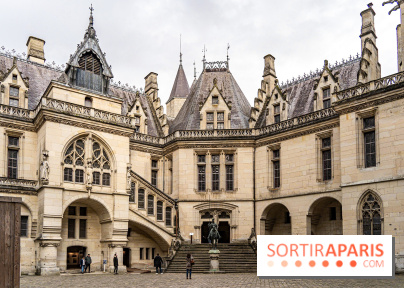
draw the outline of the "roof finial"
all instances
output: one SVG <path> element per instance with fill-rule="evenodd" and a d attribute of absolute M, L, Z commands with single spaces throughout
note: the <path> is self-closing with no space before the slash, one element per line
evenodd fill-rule
<path fill-rule="evenodd" d="M 202 59 L 203 65 L 203 70 L 205 70 L 205 64 L 206 60 L 205 55 L 207 50 L 204 44 L 204 47 L 202 51 L 203 53 L 203 61 Z"/>
<path fill-rule="evenodd" d="M 90 12 L 90 16 L 89 20 L 90 20 L 89 26 L 92 27 L 93 25 L 93 13 L 94 9 L 91 3 L 91 6 L 89 8 Z"/>
<path fill-rule="evenodd" d="M 96 34 L 95 30 L 93 26 L 93 13 L 94 9 L 91 3 L 91 6 L 89 8 L 90 11 L 89 24 L 88 28 L 85 34 L 85 38 L 96 38 Z"/>
<path fill-rule="evenodd" d="M 180 35 L 180 65 L 182 65 L 182 57 L 181 44 L 181 33 Z"/>
<path fill-rule="evenodd" d="M 196 72 L 195 59 L 193 64 L 194 66 L 194 78 L 196 81 Z"/>
<path fill-rule="evenodd" d="M 230 46 L 228 42 L 227 47 L 227 69 L 229 69 L 229 60 L 230 60 L 229 56 L 229 52 Z"/>

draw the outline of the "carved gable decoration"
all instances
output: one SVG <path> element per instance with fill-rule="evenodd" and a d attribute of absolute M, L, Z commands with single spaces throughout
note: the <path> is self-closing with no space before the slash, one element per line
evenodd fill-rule
<path fill-rule="evenodd" d="M 28 98 L 29 80 L 27 77 L 23 77 L 17 66 L 17 59 L 14 57 L 13 66 L 5 72 L 0 79 L 1 88 L 0 93 L 1 104 L 3 104 L 23 108 L 28 108 Z"/>
<path fill-rule="evenodd" d="M 215 77 L 213 80 L 213 86 L 210 90 L 208 97 L 206 97 L 205 101 L 199 103 L 200 117 L 200 129 L 210 129 L 208 130 L 217 129 L 226 129 L 230 128 L 231 110 L 231 101 L 227 101 L 223 96 L 223 92 L 218 86 L 218 82 Z"/>
<path fill-rule="evenodd" d="M 267 105 L 265 113 L 266 113 L 266 125 L 277 123 L 288 119 L 289 101 L 287 95 L 279 86 L 277 80 L 275 80 L 275 86 L 272 92 Z"/>
<path fill-rule="evenodd" d="M 338 72 L 334 74 L 328 67 L 328 61 L 325 59 L 324 64 L 323 72 L 317 80 L 313 88 L 314 90 L 314 109 L 315 111 L 331 107 L 332 102 L 334 102 L 332 98 L 332 94 L 340 90 Z"/>
<path fill-rule="evenodd" d="M 140 96 L 138 91 L 136 97 L 132 105 L 128 110 L 127 116 L 132 117 L 134 118 L 135 124 L 135 132 L 140 133 L 147 134 L 147 108 L 143 106 L 140 100 Z"/>

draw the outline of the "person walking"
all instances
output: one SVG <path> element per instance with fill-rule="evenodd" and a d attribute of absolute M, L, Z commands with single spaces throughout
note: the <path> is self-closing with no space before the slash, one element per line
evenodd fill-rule
<path fill-rule="evenodd" d="M 118 274 L 118 258 L 116 252 L 113 259 L 114 269 L 114 274 Z"/>
<path fill-rule="evenodd" d="M 83 275 L 85 268 L 86 264 L 85 263 L 85 257 L 83 256 L 81 260 L 80 258 L 80 264 L 81 272 Z"/>
<path fill-rule="evenodd" d="M 163 260 L 159 254 L 158 252 L 157 255 L 154 259 L 154 265 L 156 268 L 156 274 L 158 274 L 158 270 L 160 270 L 160 274 L 163 274 L 162 271 L 161 267 L 163 262 Z"/>
<path fill-rule="evenodd" d="M 194 264 L 194 260 L 191 254 L 188 253 L 187 255 L 186 262 L 187 262 L 186 265 L 186 279 L 188 279 L 188 273 L 189 275 L 189 279 L 193 279 L 191 278 L 192 270 L 192 265 Z"/>
<path fill-rule="evenodd" d="M 91 266 L 92 260 L 90 256 L 90 255 L 89 253 L 85 259 L 85 272 L 87 272 L 87 267 L 88 269 L 88 273 L 91 273 Z"/>

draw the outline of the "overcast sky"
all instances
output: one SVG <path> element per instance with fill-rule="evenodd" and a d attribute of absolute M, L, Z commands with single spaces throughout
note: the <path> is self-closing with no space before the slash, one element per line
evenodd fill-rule
<path fill-rule="evenodd" d="M 189 84 L 193 82 L 193 64 L 195 60 L 198 77 L 202 69 L 202 49 L 205 44 L 207 61 L 226 60 L 226 43 L 230 43 L 230 69 L 251 105 L 260 85 L 264 64 L 263 56 L 270 53 L 276 58 L 275 67 L 280 83 L 321 67 L 325 58 L 332 64 L 360 52 L 361 11 L 365 10 L 370 0 L 302 0 L 298 1 L 252 0 L 140 0 L 132 1 L 89 0 L 50 1 L 40 0 L 32 1 L 21 0 L 17 1 L 3 1 L 1 19 L 3 26 L 0 45 L 18 52 L 26 52 L 26 42 L 29 36 L 35 36 L 45 40 L 45 61 L 64 65 L 83 38 L 88 23 L 90 3 L 94 6 L 94 24 L 100 43 L 114 74 L 114 80 L 144 88 L 144 77 L 150 72 L 158 72 L 159 94 L 164 104 L 168 99 L 179 64 L 179 35 L 182 34 L 183 65 Z M 377 44 L 383 77 L 397 72 L 396 47 L 396 27 L 400 22 L 399 10 L 388 15 L 393 5 L 382 6 L 382 0 L 374 3 Z"/>

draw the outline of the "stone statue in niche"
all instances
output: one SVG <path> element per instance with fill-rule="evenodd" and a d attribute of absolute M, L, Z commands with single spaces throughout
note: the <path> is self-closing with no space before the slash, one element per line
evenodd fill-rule
<path fill-rule="evenodd" d="M 47 185 L 49 182 L 49 177 L 50 169 L 48 161 L 48 151 L 46 150 L 45 149 L 42 153 L 42 159 L 39 170 L 40 174 L 40 180 L 42 184 Z"/>
<path fill-rule="evenodd" d="M 129 190 L 131 189 L 131 165 L 128 165 L 127 168 L 127 185 L 126 189 Z"/>
<path fill-rule="evenodd" d="M 92 188 L 92 160 L 93 159 L 89 158 L 87 160 L 86 178 L 86 187 L 88 191 L 90 197 L 90 193 Z"/>

